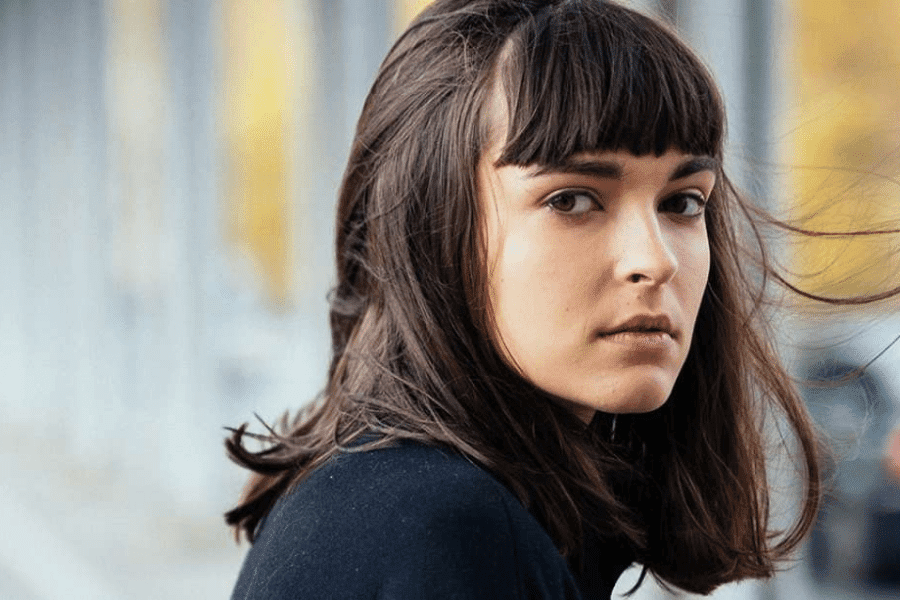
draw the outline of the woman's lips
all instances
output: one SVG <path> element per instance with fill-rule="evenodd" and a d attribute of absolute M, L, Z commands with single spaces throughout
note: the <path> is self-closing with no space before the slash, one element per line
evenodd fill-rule
<path fill-rule="evenodd" d="M 677 340 L 678 334 L 671 318 L 666 314 L 643 313 L 630 316 L 622 320 L 610 327 L 598 333 L 598 340 L 606 344 L 614 345 L 619 351 L 623 351 L 641 360 L 646 359 L 657 360 L 663 355 L 677 350 Z"/>
<path fill-rule="evenodd" d="M 609 338 L 620 335 L 629 336 L 634 336 L 640 339 L 662 338 L 666 337 L 673 340 L 679 336 L 669 316 L 664 314 L 638 314 L 621 321 L 617 324 L 598 332 L 598 337 Z"/>
<path fill-rule="evenodd" d="M 645 348 L 667 348 L 676 341 L 666 331 L 619 331 L 614 333 L 602 334 L 598 337 L 604 341 L 631 346 L 637 346 Z"/>
<path fill-rule="evenodd" d="M 672 335 L 665 331 L 627 330 L 598 335 L 598 339 L 608 342 L 637 349 L 654 350 L 666 350 L 674 346 L 675 341 Z"/>

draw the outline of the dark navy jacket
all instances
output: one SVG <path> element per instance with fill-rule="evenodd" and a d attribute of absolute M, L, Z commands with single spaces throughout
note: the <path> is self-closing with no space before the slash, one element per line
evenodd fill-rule
<path fill-rule="evenodd" d="M 396 447 L 340 455 L 309 476 L 274 506 L 248 553 L 232 596 L 232 600 L 332 599 L 413 600 L 436 599 L 494 600 L 517 599 L 608 599 L 618 577 L 631 561 L 620 549 L 594 545 L 590 550 L 592 568 L 573 570 L 535 518 L 523 506 L 516 497 L 495 478 L 457 454 L 413 443 L 404 443 Z"/>

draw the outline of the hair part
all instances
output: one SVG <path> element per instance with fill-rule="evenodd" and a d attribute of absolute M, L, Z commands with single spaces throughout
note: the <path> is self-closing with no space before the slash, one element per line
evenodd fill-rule
<path fill-rule="evenodd" d="M 610 439 L 609 416 L 600 414 L 587 427 L 552 397 L 511 370 L 493 342 L 481 213 L 476 192 L 476 168 L 490 138 L 489 100 L 496 86 L 503 89 L 509 116 L 501 163 L 554 165 L 578 152 L 615 150 L 660 155 L 670 148 L 721 159 L 725 128 L 723 103 L 705 66 L 665 26 L 609 1 L 437 0 L 422 13 L 396 43 L 382 64 L 362 112 L 337 202 L 337 283 L 331 294 L 332 357 L 326 387 L 319 401 L 261 438 L 271 443 L 259 453 L 245 448 L 246 424 L 225 442 L 231 458 L 254 472 L 239 504 L 225 520 L 253 541 L 263 518 L 279 497 L 334 455 L 410 439 L 455 449 L 494 474 L 530 509 L 565 555 L 579 553 L 584 526 L 626 542 L 650 572 L 667 584 L 703 594 L 731 580 L 772 575 L 776 562 L 797 546 L 813 522 L 820 492 L 814 433 L 801 402 L 767 341 L 761 311 L 760 276 L 747 268 L 735 221 L 749 215 L 740 197 L 720 171 L 707 214 L 711 259 L 710 277 L 687 362 L 666 405 L 651 414 L 618 416 L 616 440 Z M 778 541 L 771 538 L 761 418 L 772 409 L 783 415 L 798 439 L 807 491 L 797 522 Z M 761 236 L 751 237 L 765 273 Z M 373 432 L 377 441 L 347 448 Z"/>

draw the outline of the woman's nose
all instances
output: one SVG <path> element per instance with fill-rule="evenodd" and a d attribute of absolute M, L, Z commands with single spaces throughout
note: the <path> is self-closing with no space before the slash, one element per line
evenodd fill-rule
<path fill-rule="evenodd" d="M 667 282 L 674 276 L 678 268 L 677 258 L 661 226 L 657 213 L 647 214 L 639 213 L 621 215 L 621 225 L 615 242 L 618 253 L 615 267 L 617 279 L 621 281 L 657 285 Z"/>

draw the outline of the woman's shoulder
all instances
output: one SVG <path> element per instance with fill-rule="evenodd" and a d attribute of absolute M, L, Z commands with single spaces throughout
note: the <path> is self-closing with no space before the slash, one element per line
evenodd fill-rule
<path fill-rule="evenodd" d="M 376 597 L 371 590 L 381 590 L 386 597 L 422 598 L 445 597 L 487 598 L 524 597 L 527 591 L 546 591 L 537 598 L 578 597 L 568 566 L 540 525 L 496 478 L 455 452 L 404 441 L 392 447 L 342 453 L 308 476 L 274 506 L 244 564 L 234 598 L 327 597 Z"/>
<path fill-rule="evenodd" d="M 431 532 L 439 525 L 452 519 L 480 519 L 497 529 L 508 527 L 510 520 L 518 521 L 522 513 L 528 514 L 518 500 L 494 477 L 459 454 L 449 450 L 412 442 L 402 441 L 393 446 L 368 450 L 343 452 L 312 473 L 275 506 L 268 520 L 277 523 L 332 513 L 341 517 L 341 523 L 323 522 L 320 518 L 313 524 L 319 532 L 334 526 L 343 529 L 356 522 L 370 530 L 380 523 L 396 531 L 399 525 L 405 528 L 428 527 Z"/>
<path fill-rule="evenodd" d="M 351 449 L 340 453 L 308 477 L 292 494 L 315 500 L 320 495 L 336 494 L 358 496 L 358 505 L 367 506 L 371 500 L 378 507 L 385 502 L 402 500 L 408 495 L 419 501 L 429 498 L 437 502 L 456 501 L 464 503 L 473 500 L 473 491 L 483 501 L 514 497 L 497 479 L 458 453 L 445 448 L 409 441 L 399 441 L 390 446 L 364 450 Z"/>

